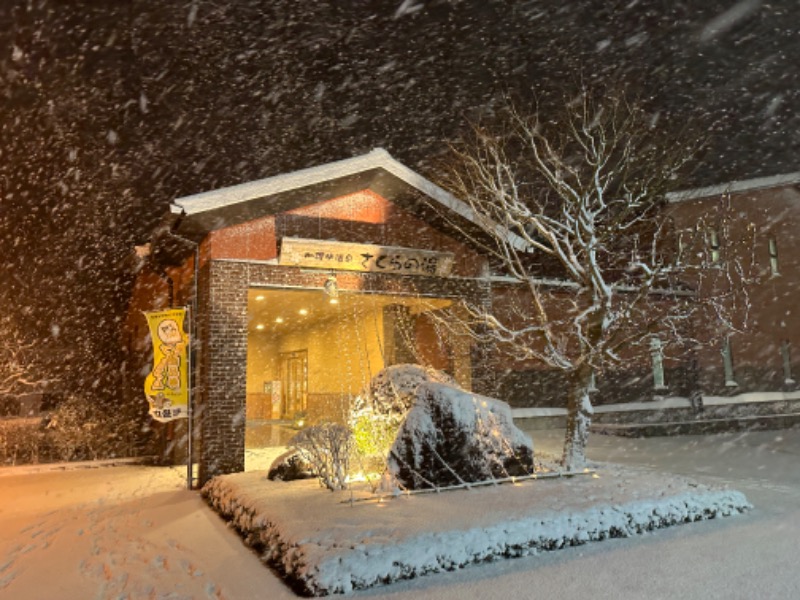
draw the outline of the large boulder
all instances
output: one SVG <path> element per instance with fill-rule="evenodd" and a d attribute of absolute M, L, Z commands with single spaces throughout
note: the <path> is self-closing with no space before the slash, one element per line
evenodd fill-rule
<path fill-rule="evenodd" d="M 452 377 L 441 371 L 431 368 L 413 364 L 401 364 L 388 367 L 379 372 L 371 381 L 367 396 L 367 401 L 371 409 L 378 414 L 387 414 L 404 415 L 413 405 L 416 401 L 416 393 L 419 386 L 427 382 L 434 382 L 447 384 L 455 386 L 456 384 Z"/>
<path fill-rule="evenodd" d="M 389 454 L 388 469 L 400 485 L 408 489 L 423 489 L 528 475 L 534 473 L 533 441 L 513 424 L 510 407 L 502 401 L 477 395 L 448 384 L 426 382 L 418 385 L 415 394 L 415 401 L 402 424 Z"/>

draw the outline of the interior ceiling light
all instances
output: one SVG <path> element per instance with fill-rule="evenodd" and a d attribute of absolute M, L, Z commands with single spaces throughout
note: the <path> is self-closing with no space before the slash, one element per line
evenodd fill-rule
<path fill-rule="evenodd" d="M 276 323 L 283 323 L 284 321 L 285 320 L 281 317 L 277 317 L 275 320 Z"/>
<path fill-rule="evenodd" d="M 338 298 L 334 297 L 332 297 L 329 299 L 329 303 L 332 304 L 338 304 L 339 302 Z"/>
<path fill-rule="evenodd" d="M 259 324 L 256 325 L 256 329 L 259 330 L 263 330 L 265 328 L 264 324 L 259 323 Z"/>
<path fill-rule="evenodd" d="M 331 275 L 326 281 L 323 288 L 324 293 L 330 298 L 330 303 L 334 304 L 338 303 L 338 299 L 339 293 L 338 288 L 337 281 L 335 276 Z"/>
<path fill-rule="evenodd" d="M 302 308 L 298 311 L 300 315 L 304 316 L 308 315 L 308 310 L 304 308 Z"/>
<path fill-rule="evenodd" d="M 265 298 L 265 296 L 263 295 L 259 295 L 255 297 L 256 301 L 263 301 Z"/>

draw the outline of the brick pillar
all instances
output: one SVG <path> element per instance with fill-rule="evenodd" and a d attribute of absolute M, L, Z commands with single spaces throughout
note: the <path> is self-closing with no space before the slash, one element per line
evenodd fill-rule
<path fill-rule="evenodd" d="M 202 389 L 200 406 L 197 407 L 197 421 L 201 430 L 199 454 L 199 485 L 203 484 L 215 475 L 244 471 L 247 338 L 247 307 L 248 273 L 246 264 L 211 261 L 206 270 L 203 294 L 204 306 L 200 306 L 203 341 L 199 384 Z"/>

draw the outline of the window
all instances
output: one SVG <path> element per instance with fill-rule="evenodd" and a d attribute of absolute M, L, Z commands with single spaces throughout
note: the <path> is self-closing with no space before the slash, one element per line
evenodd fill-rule
<path fill-rule="evenodd" d="M 772 276 L 777 276 L 780 274 L 778 268 L 778 256 L 777 243 L 776 238 L 772 237 L 768 239 L 768 246 L 770 261 L 770 270 Z"/>
<path fill-rule="evenodd" d="M 663 347 L 660 338 L 657 336 L 652 336 L 650 345 L 651 349 L 652 362 L 654 385 L 654 390 L 664 390 L 668 389 L 665 383 L 665 379 L 663 365 Z"/>
<path fill-rule="evenodd" d="M 596 385 L 596 377 L 595 372 L 596 371 L 592 370 L 590 377 L 589 385 L 587 390 L 589 393 L 593 393 L 599 391 Z"/>
<path fill-rule="evenodd" d="M 787 385 L 791 385 L 797 383 L 792 376 L 792 371 L 790 349 L 790 343 L 787 339 L 782 342 L 781 350 L 783 363 L 784 379 L 784 383 Z"/>
<path fill-rule="evenodd" d="M 731 345 L 730 338 L 726 338 L 723 344 L 722 351 L 724 374 L 726 387 L 739 387 L 734 377 Z"/>
<path fill-rule="evenodd" d="M 708 236 L 708 241 L 712 263 L 715 264 L 720 261 L 720 246 L 718 232 L 714 229 L 710 229 Z"/>

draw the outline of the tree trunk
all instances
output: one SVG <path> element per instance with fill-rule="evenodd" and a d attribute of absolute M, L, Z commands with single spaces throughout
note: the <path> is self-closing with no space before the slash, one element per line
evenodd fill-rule
<path fill-rule="evenodd" d="M 562 460 L 563 467 L 568 471 L 579 471 L 585 468 L 585 452 L 593 410 L 589 395 L 592 372 L 592 368 L 585 364 L 571 373 L 570 381 L 566 432 Z"/>

